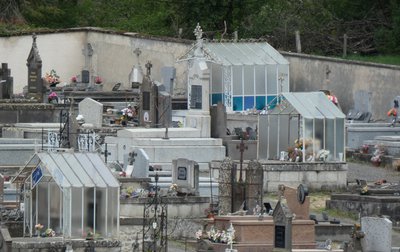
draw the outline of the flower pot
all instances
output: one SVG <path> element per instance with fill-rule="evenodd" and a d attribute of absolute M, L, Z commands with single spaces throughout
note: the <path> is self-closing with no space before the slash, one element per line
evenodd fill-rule
<path fill-rule="evenodd" d="M 214 214 L 212 213 L 208 213 L 207 216 L 207 218 L 212 219 L 214 218 Z"/>

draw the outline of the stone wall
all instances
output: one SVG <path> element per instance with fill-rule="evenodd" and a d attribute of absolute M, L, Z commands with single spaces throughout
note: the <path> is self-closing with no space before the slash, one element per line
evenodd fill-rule
<path fill-rule="evenodd" d="M 349 109 L 354 108 L 354 93 L 359 90 L 364 90 L 372 93 L 371 103 L 372 111 L 372 120 L 387 120 L 386 112 L 393 104 L 393 100 L 399 93 L 397 89 L 400 76 L 400 66 L 378 64 L 354 61 L 343 60 L 336 58 L 323 57 L 294 53 L 280 52 L 290 63 L 290 91 L 294 92 L 315 91 L 323 89 L 331 90 L 338 97 L 340 105 L 344 113 L 348 113 Z"/>
<path fill-rule="evenodd" d="M 134 33 L 119 33 L 93 28 L 79 28 L 74 29 L 59 30 L 55 32 L 37 32 L 37 45 L 42 61 L 42 76 L 54 69 L 60 77 L 61 83 L 69 83 L 72 76 L 80 75 L 82 70 L 87 67 L 92 75 L 92 80 L 96 76 L 100 76 L 103 80 L 103 90 L 108 91 L 117 83 L 122 83 L 121 89 L 130 88 L 129 75 L 133 66 L 138 64 L 136 55 L 132 52 L 138 47 L 142 52 L 139 57 L 139 62 L 145 72 L 144 65 L 150 60 L 153 66 L 151 73 L 154 80 L 161 81 L 161 68 L 165 66 L 175 66 L 177 76 L 174 93 L 178 96 L 186 93 L 186 78 L 184 77 L 186 72 L 186 62 L 181 63 L 175 62 L 191 47 L 191 41 L 168 38 L 164 38 L 145 36 Z M 27 85 L 28 72 L 26 67 L 27 59 L 32 43 L 32 34 L 20 34 L 15 36 L 5 37 L 0 37 L 0 52 L 2 62 L 7 63 L 12 72 L 14 79 L 14 94 L 22 92 L 23 87 Z M 82 52 L 89 42 L 92 47 L 93 54 L 86 64 L 90 65 L 85 67 L 85 57 Z"/>

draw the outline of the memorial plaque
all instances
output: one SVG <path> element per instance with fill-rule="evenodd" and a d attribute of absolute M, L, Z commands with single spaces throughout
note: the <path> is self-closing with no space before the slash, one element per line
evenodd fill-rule
<path fill-rule="evenodd" d="M 198 85 L 192 85 L 191 90 L 191 98 L 190 108 L 195 109 L 202 109 L 202 86 Z"/>
<path fill-rule="evenodd" d="M 187 180 L 187 168 L 185 167 L 178 167 L 178 173 L 177 177 L 178 175 L 177 179 L 180 180 Z"/>
<path fill-rule="evenodd" d="M 285 226 L 280 226 L 276 225 L 275 228 L 275 247 L 278 248 L 285 248 Z"/>
<path fill-rule="evenodd" d="M 193 194 L 197 195 L 198 193 L 199 181 L 198 176 L 199 178 L 199 169 L 198 165 L 195 161 L 181 158 L 172 161 L 173 164 L 172 169 L 172 183 L 177 184 L 179 192 L 189 194 Z"/>
<path fill-rule="evenodd" d="M 90 74 L 88 70 L 83 70 L 81 74 L 82 74 L 82 83 L 89 83 L 90 81 Z"/>

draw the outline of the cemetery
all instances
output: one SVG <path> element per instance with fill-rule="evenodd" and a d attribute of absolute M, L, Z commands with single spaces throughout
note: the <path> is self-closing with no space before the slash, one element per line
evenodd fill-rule
<path fill-rule="evenodd" d="M 3 62 L 0 71 L 0 123 L 1 128 L 0 149 L 1 213 L 8 216 L 0 228 L 1 251 L 168 251 L 168 239 L 173 238 L 190 239 L 198 251 L 360 251 L 350 247 L 369 248 L 362 251 L 390 251 L 392 222 L 399 222 L 398 187 L 372 188 L 363 184 L 346 194 L 333 193 L 326 207 L 357 212 L 362 208 L 361 228 L 347 234 L 352 226 L 340 225 L 340 220 L 322 221 L 311 215 L 309 191 L 336 191 L 348 189 L 347 158 L 362 144 L 373 146 L 384 143 L 388 154 L 397 156 L 396 127 L 390 128 L 386 124 L 374 125 L 368 122 L 369 114 L 357 105 L 353 112 L 364 117 L 347 116 L 321 92 L 289 92 L 289 62 L 266 42 L 211 42 L 204 40 L 199 24 L 195 29 L 196 41 L 174 60 L 177 68 L 170 64 L 158 65 L 147 60 L 139 48 L 131 48 L 137 61 L 128 74 L 129 84 L 106 82 L 107 74 L 91 69 L 94 51 L 90 43 L 82 44 L 83 68 L 65 85 L 60 86 L 60 77 L 55 70 L 43 74 L 39 46 L 41 37 L 34 34 L 27 60 L 27 84 L 22 95 L 15 94 L 11 69 Z M 339 249 L 332 249 L 330 242 L 337 236 L 343 235 L 344 245 Z M 186 83 L 184 95 L 176 95 L 175 83 Z M 266 194 L 278 194 L 277 202 L 263 202 Z M 317 238 L 323 236 L 324 230 L 331 232 L 323 246 Z M 360 104 L 368 96 L 360 93 Z"/>

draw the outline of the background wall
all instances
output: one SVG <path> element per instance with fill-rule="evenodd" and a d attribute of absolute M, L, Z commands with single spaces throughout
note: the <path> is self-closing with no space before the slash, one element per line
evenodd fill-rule
<path fill-rule="evenodd" d="M 85 66 L 85 58 L 83 51 L 88 42 L 94 50 L 87 69 L 92 73 L 92 81 L 94 76 L 100 76 L 103 80 L 104 90 L 110 90 L 118 82 L 122 83 L 122 89 L 130 88 L 129 75 L 133 66 L 138 64 L 137 57 L 133 52 L 138 47 L 141 51 L 139 62 L 145 74 L 146 72 L 145 64 L 150 60 L 153 66 L 150 74 L 154 80 L 161 81 L 161 68 L 165 66 L 172 66 L 176 68 L 177 77 L 174 86 L 174 94 L 179 97 L 186 94 L 186 72 L 187 67 L 186 62 L 177 63 L 176 60 L 186 52 L 191 45 L 189 41 L 166 38 L 160 38 L 146 37 L 131 33 L 119 34 L 91 28 L 87 29 L 83 28 L 60 31 L 52 33 L 38 33 L 36 42 L 42 61 L 42 76 L 54 69 L 60 77 L 61 84 L 70 82 L 72 76 L 80 75 Z M 7 63 L 14 78 L 14 93 L 20 93 L 27 84 L 27 77 L 28 73 L 26 63 L 32 44 L 32 34 L 10 37 L 0 37 L 0 63 Z"/>
<path fill-rule="evenodd" d="M 364 90 L 372 93 L 371 101 L 372 113 L 372 120 L 383 121 L 389 121 L 386 113 L 393 104 L 394 97 L 400 94 L 400 67 L 396 66 L 379 64 L 350 61 L 332 58 L 306 55 L 301 54 L 281 52 L 285 58 L 289 60 L 290 64 L 290 91 L 294 92 L 309 91 L 317 91 L 321 89 L 327 89 L 332 91 L 338 97 L 341 108 L 346 115 L 350 108 L 354 108 L 354 95 L 357 90 Z"/>

